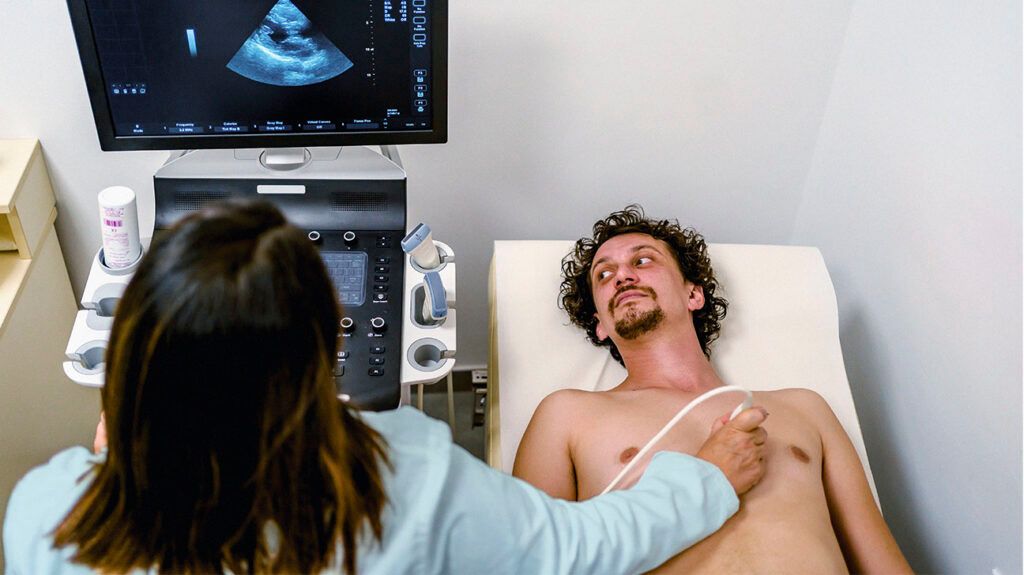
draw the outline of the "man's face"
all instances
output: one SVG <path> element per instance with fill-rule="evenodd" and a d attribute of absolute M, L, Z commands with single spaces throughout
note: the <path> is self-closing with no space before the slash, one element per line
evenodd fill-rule
<path fill-rule="evenodd" d="M 625 340 L 632 340 L 657 329 L 666 321 L 686 319 L 692 327 L 691 312 L 701 308 L 704 302 L 702 289 L 684 278 L 669 246 L 664 242 L 645 234 L 631 233 L 613 237 L 600 246 L 595 254 L 590 277 L 598 322 L 597 335 L 602 340 L 614 334 Z"/>

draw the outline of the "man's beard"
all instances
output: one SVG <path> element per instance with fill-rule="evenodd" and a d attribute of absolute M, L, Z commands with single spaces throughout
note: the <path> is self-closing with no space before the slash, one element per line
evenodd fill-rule
<path fill-rule="evenodd" d="M 619 336 L 626 340 L 633 340 L 657 328 L 664 319 L 664 313 L 660 306 L 657 306 L 652 309 L 641 312 L 629 312 L 623 317 L 615 322 L 615 330 Z"/>

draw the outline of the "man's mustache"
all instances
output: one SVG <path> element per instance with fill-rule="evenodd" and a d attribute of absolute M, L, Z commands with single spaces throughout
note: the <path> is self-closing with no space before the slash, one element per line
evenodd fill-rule
<path fill-rule="evenodd" d="M 653 299 L 657 299 L 656 293 L 651 287 L 631 285 L 629 286 L 624 286 L 616 290 L 608 305 L 608 311 L 612 312 L 616 306 L 616 302 L 618 301 L 620 295 L 628 291 L 640 291 L 648 295 Z"/>

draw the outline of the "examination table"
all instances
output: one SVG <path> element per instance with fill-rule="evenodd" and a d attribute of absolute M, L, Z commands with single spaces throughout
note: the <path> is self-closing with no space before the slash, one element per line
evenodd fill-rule
<path fill-rule="evenodd" d="M 813 389 L 828 401 L 850 437 L 860 457 L 877 503 L 877 495 L 841 353 L 835 292 L 820 252 L 814 247 L 709 244 L 710 259 L 721 286 L 719 291 L 730 303 L 717 341 L 712 345 L 712 363 L 726 384 L 738 385 L 754 391 L 794 387 Z M 517 447 L 537 405 L 546 395 L 562 387 L 602 391 L 616 386 L 627 374 L 605 349 L 590 344 L 582 330 L 569 324 L 568 316 L 558 307 L 561 259 L 572 250 L 573 241 L 496 241 L 490 270 L 490 350 L 486 418 L 486 461 L 492 466 L 511 474 Z"/>

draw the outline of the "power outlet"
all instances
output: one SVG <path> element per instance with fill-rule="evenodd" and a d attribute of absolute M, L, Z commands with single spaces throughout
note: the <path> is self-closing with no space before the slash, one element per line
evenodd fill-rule
<path fill-rule="evenodd" d="M 485 424 L 488 380 L 488 371 L 485 369 L 473 369 L 471 372 L 471 379 L 474 396 L 474 407 L 472 428 L 476 428 Z"/>

